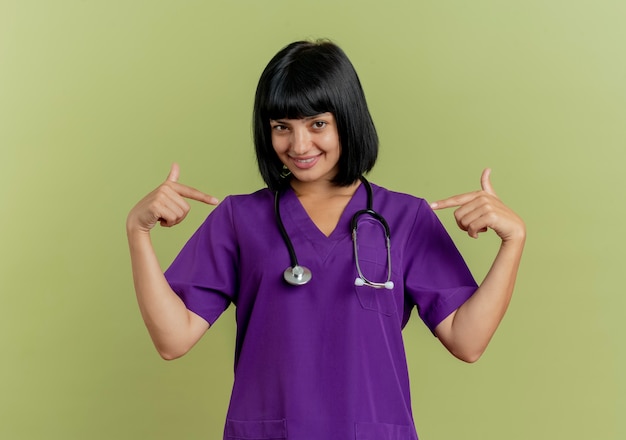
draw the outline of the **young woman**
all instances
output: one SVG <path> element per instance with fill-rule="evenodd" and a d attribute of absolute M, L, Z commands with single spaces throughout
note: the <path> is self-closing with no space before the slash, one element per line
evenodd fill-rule
<path fill-rule="evenodd" d="M 142 315 L 159 354 L 169 360 L 185 354 L 232 302 L 236 306 L 237 330 L 234 385 L 224 433 L 224 439 L 342 439 L 417 440 L 412 414 L 408 374 L 401 332 L 415 306 L 422 320 L 454 356 L 471 363 L 481 356 L 504 314 L 511 297 L 525 239 L 525 223 L 498 199 L 489 181 L 489 170 L 483 171 L 480 190 L 452 197 L 429 205 L 424 200 L 371 184 L 363 177 L 375 164 L 379 142 L 357 74 L 343 51 L 331 42 L 296 42 L 282 49 L 269 63 L 259 80 L 254 107 L 254 139 L 260 173 L 268 186 L 250 195 L 229 196 L 214 209 L 163 275 L 148 235 L 156 223 L 171 227 L 184 219 L 190 208 L 185 198 L 217 205 L 217 199 L 178 182 L 179 168 L 174 164 L 166 181 L 143 199 L 129 212 L 127 227 L 136 292 Z M 503 241 L 486 279 L 478 286 L 432 209 L 454 207 L 458 225 L 474 238 L 491 227 Z"/>

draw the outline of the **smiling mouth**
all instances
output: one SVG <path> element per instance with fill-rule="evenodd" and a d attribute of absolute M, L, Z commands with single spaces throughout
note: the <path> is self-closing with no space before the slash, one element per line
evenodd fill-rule
<path fill-rule="evenodd" d="M 313 167 L 319 159 L 320 155 L 317 155 L 317 156 L 301 158 L 291 157 L 291 159 L 293 163 L 297 168 L 302 169 L 307 169 Z"/>

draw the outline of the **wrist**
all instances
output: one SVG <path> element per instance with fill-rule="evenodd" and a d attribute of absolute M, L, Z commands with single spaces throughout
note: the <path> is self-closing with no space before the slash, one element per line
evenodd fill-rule
<path fill-rule="evenodd" d="M 143 239 L 146 237 L 150 238 L 150 229 L 146 229 L 137 224 L 133 222 L 129 218 L 126 224 L 126 228 L 127 236 L 129 240 L 138 239 Z"/>
<path fill-rule="evenodd" d="M 502 238 L 502 247 L 514 247 L 523 248 L 525 243 L 526 237 L 526 232 L 527 231 L 523 230 Z"/>

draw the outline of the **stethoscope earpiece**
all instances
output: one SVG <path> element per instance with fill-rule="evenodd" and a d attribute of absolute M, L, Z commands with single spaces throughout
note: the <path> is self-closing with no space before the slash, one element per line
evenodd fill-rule
<path fill-rule="evenodd" d="M 359 287 L 363 286 L 367 284 L 371 287 L 379 288 L 383 287 L 388 290 L 393 290 L 394 286 L 394 282 L 392 281 L 388 281 L 384 283 L 372 283 L 374 282 L 367 283 L 363 278 L 359 277 L 358 276 L 355 280 L 354 285 L 358 287 Z"/>

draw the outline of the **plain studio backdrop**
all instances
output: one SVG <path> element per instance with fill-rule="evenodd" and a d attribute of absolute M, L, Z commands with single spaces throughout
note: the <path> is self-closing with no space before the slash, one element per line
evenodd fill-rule
<path fill-rule="evenodd" d="M 295 39 L 328 37 L 343 47 L 359 72 L 381 140 L 380 158 L 370 180 L 386 187 L 434 200 L 478 188 L 481 169 L 490 166 L 495 191 L 527 221 L 528 241 L 515 295 L 508 313 L 483 358 L 473 366 L 454 360 L 414 315 L 404 332 L 412 378 L 412 399 L 420 440 L 626 439 L 626 356 L 624 308 L 624 246 L 626 131 L 626 2 L 614 0 L 446 1 L 158 1 L 0 0 L 0 349 L 0 439 L 215 439 L 221 436 L 231 386 L 235 326 L 232 306 L 187 357 L 168 364 L 157 356 L 144 327 L 134 298 L 125 233 L 125 218 L 132 205 L 167 177 L 171 162 L 181 163 L 181 181 L 221 198 L 261 187 L 251 140 L 251 109 L 256 82 L 266 62 L 282 47 Z M 482 279 L 499 243 L 492 232 L 475 241 L 456 229 L 451 211 L 438 212 L 477 278 Z M 171 230 L 154 230 L 154 244 L 165 267 L 212 208 L 195 203 L 185 223 Z"/>

